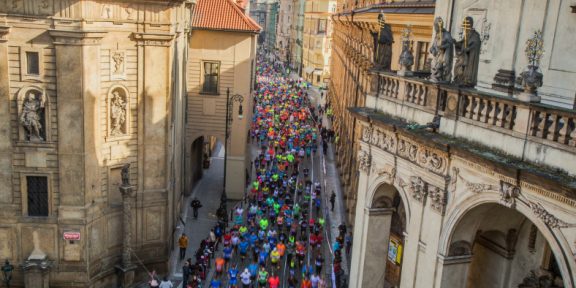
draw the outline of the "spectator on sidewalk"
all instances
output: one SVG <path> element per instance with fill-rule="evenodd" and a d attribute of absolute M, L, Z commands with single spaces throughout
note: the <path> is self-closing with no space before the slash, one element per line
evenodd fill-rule
<path fill-rule="evenodd" d="M 330 197 L 331 209 L 332 213 L 334 210 L 335 201 L 336 199 L 336 195 L 334 191 L 333 190 Z"/>
<path fill-rule="evenodd" d="M 184 233 L 183 232 L 178 241 L 180 250 L 180 260 L 184 259 L 186 254 L 186 252 L 188 245 L 188 238 L 186 234 Z"/>
<path fill-rule="evenodd" d="M 173 283 L 165 276 L 159 286 L 159 288 L 173 288 Z"/>

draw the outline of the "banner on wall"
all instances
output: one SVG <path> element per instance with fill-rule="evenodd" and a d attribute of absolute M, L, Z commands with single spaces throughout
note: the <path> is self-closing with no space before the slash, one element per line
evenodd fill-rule
<path fill-rule="evenodd" d="M 402 257 L 402 252 L 403 248 L 402 244 L 398 241 L 393 239 L 391 239 L 389 243 L 388 258 L 388 260 L 395 263 L 398 265 L 402 264 L 401 263 Z"/>

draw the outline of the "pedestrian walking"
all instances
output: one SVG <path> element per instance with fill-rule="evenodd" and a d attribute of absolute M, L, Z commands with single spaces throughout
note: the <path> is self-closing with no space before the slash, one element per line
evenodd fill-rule
<path fill-rule="evenodd" d="M 333 190 L 330 197 L 331 209 L 332 213 L 334 210 L 335 203 L 336 197 L 336 195 L 334 191 Z"/>
<path fill-rule="evenodd" d="M 196 220 L 198 217 L 198 211 L 202 206 L 201 202 L 199 201 L 197 197 L 195 197 L 191 203 L 191 207 L 193 208 L 193 215 Z"/>
<path fill-rule="evenodd" d="M 185 257 L 189 239 L 185 233 L 184 234 L 183 232 L 178 241 L 180 250 L 180 260 L 184 259 Z"/>

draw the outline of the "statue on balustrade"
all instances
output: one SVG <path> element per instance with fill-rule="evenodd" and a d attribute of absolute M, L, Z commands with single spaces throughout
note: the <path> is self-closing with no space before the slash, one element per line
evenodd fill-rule
<path fill-rule="evenodd" d="M 392 51 L 393 37 L 392 31 L 390 25 L 386 24 L 385 19 L 384 13 L 380 13 L 378 17 L 378 25 L 380 29 L 378 33 L 371 33 L 374 38 L 374 49 L 375 53 L 374 57 L 375 63 L 375 68 L 379 70 L 391 70 Z"/>
<path fill-rule="evenodd" d="M 434 23 L 435 35 L 430 52 L 433 56 L 430 81 L 437 83 L 448 82 L 452 79 L 451 78 L 453 55 L 453 39 L 451 35 L 444 27 L 444 23 L 442 17 L 437 17 Z"/>
<path fill-rule="evenodd" d="M 462 87 L 474 87 L 477 82 L 478 69 L 481 44 L 481 39 L 479 34 L 473 27 L 473 17 L 466 17 L 463 22 L 462 26 L 463 32 L 463 39 L 454 43 L 456 54 L 456 61 L 454 69 L 454 76 L 453 83 Z"/>

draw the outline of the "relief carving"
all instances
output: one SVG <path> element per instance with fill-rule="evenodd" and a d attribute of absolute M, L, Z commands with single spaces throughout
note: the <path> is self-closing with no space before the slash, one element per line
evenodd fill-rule
<path fill-rule="evenodd" d="M 463 181 L 467 189 L 468 190 L 474 193 L 481 193 L 491 191 L 495 191 L 493 192 L 499 191 L 499 187 L 495 185 L 480 183 L 476 183 L 470 182 L 465 179 L 458 173 L 458 178 Z"/>
<path fill-rule="evenodd" d="M 548 226 L 551 228 L 564 228 L 574 226 L 576 225 L 571 225 L 559 219 L 547 211 L 545 209 L 540 203 L 530 202 L 529 203 L 530 207 L 535 215 L 540 219 Z"/>
<path fill-rule="evenodd" d="M 361 150 L 358 156 L 359 168 L 359 170 L 364 172 L 368 174 L 370 172 L 371 162 L 371 157 L 370 153 L 363 150 Z"/>
<path fill-rule="evenodd" d="M 460 169 L 456 167 L 452 167 L 452 172 L 450 178 L 451 176 L 450 183 L 450 187 L 451 192 L 455 192 L 457 185 L 457 181 L 459 176 L 460 170 Z"/>
<path fill-rule="evenodd" d="M 362 141 L 369 144 L 373 145 L 381 149 L 391 152 L 395 152 L 395 141 L 393 136 L 391 133 L 387 133 L 381 130 L 375 129 L 371 126 L 368 126 L 364 128 L 362 135 Z"/>
<path fill-rule="evenodd" d="M 393 165 L 387 164 L 385 164 L 382 168 L 378 168 L 375 164 L 372 169 L 373 169 L 372 172 L 376 173 L 378 177 L 384 177 L 386 182 L 390 184 L 392 184 L 394 181 L 396 173 L 396 169 Z"/>
<path fill-rule="evenodd" d="M 110 61 L 111 65 L 110 69 L 111 73 L 111 77 L 113 80 L 124 79 L 125 79 L 125 70 L 126 72 L 125 63 L 125 51 L 111 51 L 111 59 Z"/>
<path fill-rule="evenodd" d="M 400 139 L 398 143 L 398 155 L 405 158 L 433 172 L 441 174 L 445 172 L 447 164 L 446 158 L 440 155 L 432 150 L 428 149 L 424 146 L 411 142 L 405 139 Z"/>
<path fill-rule="evenodd" d="M 516 204 L 516 199 L 520 194 L 520 189 L 519 187 L 503 181 L 501 181 L 500 196 L 501 196 L 500 203 L 501 204 L 509 208 L 515 208 Z"/>
<path fill-rule="evenodd" d="M 365 142 L 369 143 L 372 137 L 372 135 L 374 128 L 370 125 L 371 126 L 366 126 L 363 131 L 362 136 L 362 140 Z"/>

